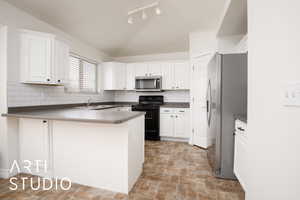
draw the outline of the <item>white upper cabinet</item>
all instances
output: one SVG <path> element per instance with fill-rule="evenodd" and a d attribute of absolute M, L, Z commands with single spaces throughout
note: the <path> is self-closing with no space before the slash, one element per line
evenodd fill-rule
<path fill-rule="evenodd" d="M 148 68 L 146 75 L 151 76 L 162 76 L 162 64 L 160 63 L 149 63 Z"/>
<path fill-rule="evenodd" d="M 136 74 L 134 73 L 136 73 L 135 68 L 136 64 L 132 63 L 128 64 L 126 66 L 126 80 L 127 78 L 126 89 L 129 90 L 134 90 L 135 88 L 135 78 Z"/>
<path fill-rule="evenodd" d="M 190 69 L 189 62 L 183 62 L 181 63 L 175 63 L 174 66 L 174 86 L 176 90 L 186 90 L 190 88 Z"/>
<path fill-rule="evenodd" d="M 135 63 L 136 71 L 136 76 L 161 76 L 162 74 L 162 67 L 161 63 Z"/>
<path fill-rule="evenodd" d="M 66 72 L 69 66 L 69 46 L 67 45 L 63 42 L 56 40 L 55 43 L 55 56 L 54 77 L 54 82 L 55 80 L 57 84 L 62 84 L 66 83 L 66 76 L 67 72 Z"/>
<path fill-rule="evenodd" d="M 106 90 L 126 90 L 127 81 L 126 76 L 127 72 L 126 71 L 126 64 L 122 63 L 114 62 L 106 62 L 108 63 L 103 63 L 103 89 Z"/>
<path fill-rule="evenodd" d="M 44 33 L 26 30 L 21 30 L 20 33 L 20 72 L 21 82 L 25 83 L 36 84 L 59 85 L 63 85 L 65 80 L 65 69 L 67 68 L 69 56 L 69 49 L 67 45 L 60 41 L 56 40 L 55 35 Z"/>
<path fill-rule="evenodd" d="M 162 78 L 163 84 L 162 86 L 164 90 L 189 90 L 190 88 L 190 69 L 189 62 L 179 62 L 177 63 L 166 63 L 162 64 Z"/>
<path fill-rule="evenodd" d="M 130 63 L 126 64 L 114 62 L 108 63 L 104 69 L 103 73 L 104 85 L 104 90 L 135 90 L 135 78 L 138 76 L 162 76 L 162 90 L 190 90 L 190 69 L 189 62 L 185 61 L 180 62 L 159 62 L 137 63 Z"/>
<path fill-rule="evenodd" d="M 167 90 L 173 90 L 175 89 L 174 82 L 174 65 L 171 63 L 163 63 L 162 66 L 162 89 Z"/>
<path fill-rule="evenodd" d="M 148 76 L 148 64 L 144 63 L 135 63 L 135 76 Z"/>

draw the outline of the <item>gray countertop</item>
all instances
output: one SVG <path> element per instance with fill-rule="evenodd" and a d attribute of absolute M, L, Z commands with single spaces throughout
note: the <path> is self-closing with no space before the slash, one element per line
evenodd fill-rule
<path fill-rule="evenodd" d="M 17 112 L 13 112 L 1 115 L 8 117 L 25 118 L 37 119 L 54 120 L 73 121 L 88 122 L 100 123 L 115 124 L 120 124 L 140 116 L 145 115 L 145 112 L 140 112 L 118 111 L 113 111 L 109 109 L 99 110 L 84 109 L 84 108 L 80 109 L 76 108 L 71 108 L 67 109 L 53 109 L 39 110 L 31 111 Z"/>
<path fill-rule="evenodd" d="M 160 107 L 175 108 L 189 108 L 190 106 L 190 104 L 188 103 L 180 102 L 168 103 L 170 102 L 166 102 Z"/>
<path fill-rule="evenodd" d="M 114 124 L 119 124 L 130 120 L 145 114 L 144 112 L 114 111 L 108 108 L 123 107 L 130 107 L 131 105 L 138 104 L 138 102 L 102 102 L 100 103 L 94 103 L 93 106 L 89 107 L 84 106 L 84 104 L 72 105 L 51 105 L 41 106 L 25 107 L 21 107 L 9 108 L 9 112 L 1 115 L 6 117 L 27 118 L 37 119 L 54 120 L 74 121 L 87 122 L 103 123 Z M 170 103 L 166 102 L 160 107 L 175 108 L 188 108 L 190 107 L 189 103 L 179 102 L 174 102 Z M 93 110 L 98 106 L 99 110 Z"/>

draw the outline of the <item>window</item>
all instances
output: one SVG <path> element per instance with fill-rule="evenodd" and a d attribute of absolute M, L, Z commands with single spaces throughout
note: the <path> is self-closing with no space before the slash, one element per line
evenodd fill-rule
<path fill-rule="evenodd" d="M 97 91 L 97 64 L 91 62 L 75 56 L 70 56 L 70 63 L 68 75 L 68 80 L 69 78 L 68 84 L 66 88 L 67 91 L 72 92 L 79 92 L 96 93 Z"/>

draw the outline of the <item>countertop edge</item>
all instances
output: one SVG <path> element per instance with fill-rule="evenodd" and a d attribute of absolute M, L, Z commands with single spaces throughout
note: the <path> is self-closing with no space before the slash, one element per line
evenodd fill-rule
<path fill-rule="evenodd" d="M 28 115 L 24 114 L 10 113 L 4 113 L 0 115 L 3 117 L 10 117 L 19 118 L 36 119 L 49 120 L 66 121 L 83 122 L 92 123 L 111 124 L 121 124 L 136 118 L 146 114 L 145 112 L 135 112 L 136 114 L 134 115 L 121 120 L 105 120 L 89 119 L 71 118 L 62 118 L 56 117 L 38 116 Z"/>

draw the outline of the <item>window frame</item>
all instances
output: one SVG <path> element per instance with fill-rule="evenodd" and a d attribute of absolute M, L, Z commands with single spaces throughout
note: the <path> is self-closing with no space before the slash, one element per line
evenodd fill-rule
<path fill-rule="evenodd" d="M 78 87 L 76 91 L 73 89 L 70 90 L 68 86 L 64 89 L 66 93 L 86 94 L 98 94 L 100 93 L 98 84 L 99 80 L 99 74 L 100 68 L 99 70 L 100 63 L 94 60 L 89 59 L 81 56 L 77 54 L 70 52 L 69 57 L 69 58 L 72 57 L 78 59 L 79 59 L 79 72 Z M 95 65 L 96 69 L 95 70 L 95 77 L 96 75 L 95 82 L 95 92 L 87 91 L 81 89 L 82 87 L 80 81 L 82 72 L 83 64 L 84 66 L 83 62 L 87 62 L 87 63 Z M 67 73 L 68 79 L 69 80 L 70 66 L 69 64 Z"/>

